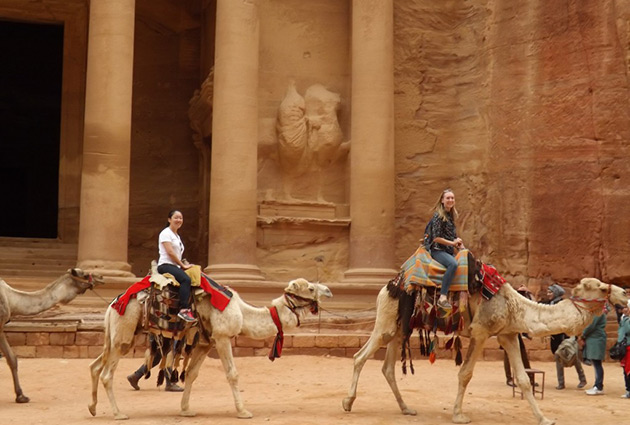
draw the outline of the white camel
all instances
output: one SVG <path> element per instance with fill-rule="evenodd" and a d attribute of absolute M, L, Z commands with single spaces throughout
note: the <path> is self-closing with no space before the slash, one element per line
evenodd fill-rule
<path fill-rule="evenodd" d="M 69 302 L 79 295 L 92 288 L 97 283 L 102 283 L 100 276 L 93 276 L 75 268 L 66 273 L 39 291 L 27 292 L 14 289 L 0 278 L 0 350 L 5 357 L 12 374 L 17 403 L 26 403 L 31 400 L 24 395 L 19 382 L 18 373 L 18 361 L 7 340 L 4 330 L 5 324 L 12 318 L 16 316 L 29 316 L 38 314 L 58 304 L 64 304 Z"/>
<path fill-rule="evenodd" d="M 505 284 L 490 301 L 482 300 L 480 293 L 472 295 L 469 301 L 470 315 L 463 313 L 466 320 L 462 335 L 470 337 L 470 342 L 465 358 L 458 375 L 459 383 L 452 419 L 454 423 L 469 423 L 471 419 L 462 413 L 462 404 L 466 388 L 472 377 L 475 364 L 488 338 L 495 335 L 508 355 L 509 360 L 515 371 L 516 382 L 529 403 L 539 425 L 552 425 L 556 422 L 544 417 L 532 393 L 530 380 L 525 371 L 521 358 L 517 335 L 525 332 L 534 337 L 540 337 L 564 332 L 570 335 L 578 335 L 592 320 L 595 315 L 601 313 L 606 302 L 625 305 L 628 299 L 627 295 L 623 289 L 614 285 L 604 283 L 594 278 L 583 278 L 573 291 L 574 296 L 552 306 L 539 304 L 520 295 L 509 284 Z M 384 286 L 377 298 L 377 311 L 374 329 L 368 341 L 354 356 L 354 373 L 348 396 L 342 402 L 344 410 L 350 411 L 356 398 L 357 385 L 360 373 L 366 361 L 370 357 L 383 345 L 387 345 L 386 353 L 382 371 L 393 392 L 403 414 L 408 415 L 415 415 L 416 411 L 408 408 L 402 398 L 395 379 L 395 362 L 401 346 L 401 326 L 397 323 L 398 311 L 398 300 L 391 297 Z"/>
<path fill-rule="evenodd" d="M 210 341 L 201 336 L 192 352 L 185 373 L 185 388 L 181 402 L 181 416 L 195 416 L 194 412 L 189 409 L 189 402 L 192 386 L 199 373 L 200 368 L 208 353 L 214 343 L 226 373 L 227 380 L 231 387 L 237 412 L 238 418 L 251 418 L 252 414 L 245 409 L 238 386 L 238 374 L 234 363 L 230 338 L 241 335 L 254 339 L 263 339 L 276 335 L 279 331 L 274 323 L 269 308 L 276 307 L 282 331 L 299 326 L 301 317 L 308 313 L 317 311 L 320 297 L 332 297 L 331 291 L 324 284 L 312 283 L 300 278 L 290 282 L 284 290 L 283 295 L 271 301 L 271 307 L 255 307 L 243 301 L 237 292 L 233 291 L 232 298 L 223 313 L 212 306 L 208 297 L 196 301 L 196 311 L 201 325 L 209 334 Z M 132 348 L 135 334 L 141 329 L 142 307 L 136 298 L 132 298 L 126 308 L 124 315 L 120 315 L 111 307 L 105 312 L 105 332 L 103 353 L 90 364 L 92 386 L 92 402 L 88 407 L 93 417 L 96 413 L 98 382 L 99 376 L 108 395 L 115 419 L 128 419 L 127 415 L 123 414 L 118 407 L 113 392 L 113 376 L 120 358 Z"/>

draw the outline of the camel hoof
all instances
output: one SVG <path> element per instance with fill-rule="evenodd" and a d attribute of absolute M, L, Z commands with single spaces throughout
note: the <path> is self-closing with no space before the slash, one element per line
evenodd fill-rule
<path fill-rule="evenodd" d="M 242 419 L 249 419 L 253 417 L 253 414 L 245 409 L 237 413 L 237 418 Z"/>
<path fill-rule="evenodd" d="M 114 419 L 117 420 L 126 420 L 130 418 L 126 415 L 121 413 L 119 413 L 115 415 Z"/>
<path fill-rule="evenodd" d="M 544 418 L 540 421 L 540 425 L 555 425 L 556 421 L 555 420 L 553 421 L 546 418 Z"/>
<path fill-rule="evenodd" d="M 460 424 L 467 424 L 471 422 L 471 419 L 467 416 L 463 414 L 458 414 L 460 415 L 454 415 L 452 421 L 453 423 Z"/>
<path fill-rule="evenodd" d="M 346 397 L 342 402 L 343 409 L 348 412 L 350 412 L 352 408 L 353 403 L 355 399 L 351 397 Z"/>
<path fill-rule="evenodd" d="M 180 412 L 180 416 L 189 417 L 194 417 L 196 416 L 196 412 L 189 410 L 183 410 Z"/>
<path fill-rule="evenodd" d="M 96 416 L 96 406 L 94 405 L 89 405 L 88 407 L 89 411 L 92 416 Z"/>
<path fill-rule="evenodd" d="M 30 398 L 22 394 L 17 396 L 16 397 L 16 403 L 28 403 L 30 400 Z"/>
<path fill-rule="evenodd" d="M 407 408 L 403 408 L 402 411 L 403 415 L 417 416 L 417 411 L 412 409 Z"/>

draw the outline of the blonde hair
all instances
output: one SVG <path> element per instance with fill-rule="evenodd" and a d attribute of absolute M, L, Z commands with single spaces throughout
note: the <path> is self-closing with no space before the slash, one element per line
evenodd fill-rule
<path fill-rule="evenodd" d="M 448 221 L 449 217 L 449 212 L 446 211 L 443 205 L 443 198 L 446 193 L 454 193 L 452 189 L 446 188 L 441 194 L 433 209 L 443 221 Z M 458 213 L 455 207 L 453 207 L 450 212 L 450 215 L 454 221 L 458 217 Z"/>

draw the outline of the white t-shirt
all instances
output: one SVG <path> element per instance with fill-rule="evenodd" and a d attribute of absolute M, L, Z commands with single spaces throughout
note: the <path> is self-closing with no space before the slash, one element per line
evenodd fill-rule
<path fill-rule="evenodd" d="M 158 266 L 164 264 L 171 264 L 175 265 L 179 267 L 171 258 L 168 254 L 162 242 L 170 242 L 173 249 L 178 259 L 181 261 L 184 250 L 184 245 L 180 237 L 171 230 L 170 227 L 167 227 L 163 230 L 162 230 L 159 236 L 159 255 Z"/>

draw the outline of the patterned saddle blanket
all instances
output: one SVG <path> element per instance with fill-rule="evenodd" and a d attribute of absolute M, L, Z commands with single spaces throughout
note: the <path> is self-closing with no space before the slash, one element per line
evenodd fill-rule
<path fill-rule="evenodd" d="M 403 274 L 405 290 L 410 285 L 414 285 L 422 287 L 441 287 L 443 276 L 445 272 L 445 267 L 433 259 L 430 254 L 421 244 L 415 253 L 405 261 L 401 268 Z M 455 292 L 468 290 L 468 250 L 460 250 L 455 257 L 458 263 L 458 267 L 451 283 L 449 291 Z"/>

